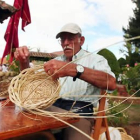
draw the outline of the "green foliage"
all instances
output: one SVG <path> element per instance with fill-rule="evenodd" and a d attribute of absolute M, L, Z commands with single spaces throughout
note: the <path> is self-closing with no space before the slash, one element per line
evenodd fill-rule
<path fill-rule="evenodd" d="M 10 66 L 10 71 L 13 71 L 17 73 L 18 75 L 20 73 L 19 64 L 19 62 L 18 61 L 14 61 Z"/>
<path fill-rule="evenodd" d="M 121 58 L 117 60 L 119 61 L 118 62 L 121 69 L 122 67 L 127 66 L 125 65 L 129 63 L 125 60 L 127 59 Z"/>
<path fill-rule="evenodd" d="M 123 46 L 125 47 L 119 50 L 123 53 L 124 53 L 124 54 L 126 57 L 126 59 L 122 60 L 121 58 L 121 61 L 119 60 L 120 65 L 123 66 L 123 64 L 129 64 L 132 68 L 136 62 L 140 62 L 140 56 L 138 48 L 137 48 L 130 43 L 129 42 L 125 42 L 127 43 Z"/>
<path fill-rule="evenodd" d="M 126 86 L 128 93 L 131 95 L 136 92 L 135 96 L 136 96 L 140 97 L 140 91 L 138 91 L 140 88 L 140 64 L 137 63 L 137 66 L 126 68 L 128 67 L 125 67 L 121 68 L 125 76 L 123 80 L 122 78 L 122 84 Z"/>
<path fill-rule="evenodd" d="M 133 53 L 132 53 L 130 58 L 129 65 L 133 67 L 135 66 L 133 65 L 137 62 L 140 62 L 140 54 L 136 52 L 135 52 Z"/>
<path fill-rule="evenodd" d="M 101 50 L 97 53 L 103 56 L 107 59 L 108 63 L 111 68 L 112 72 L 114 72 L 115 76 L 116 74 L 116 78 L 117 78 L 120 71 L 120 67 L 118 62 L 115 56 L 112 52 L 107 49 L 103 49 Z"/>
<path fill-rule="evenodd" d="M 6 59 L 9 63 L 10 57 L 10 55 L 7 55 L 6 58 Z"/>
<path fill-rule="evenodd" d="M 111 93 L 113 96 L 117 96 L 118 95 L 118 91 L 116 90 L 115 90 Z"/>
<path fill-rule="evenodd" d="M 19 62 L 15 60 L 14 59 L 12 63 L 9 62 L 10 57 L 9 53 L 6 58 L 7 61 L 9 66 L 9 70 L 12 71 L 16 72 L 18 74 L 20 71 L 19 66 Z"/>
<path fill-rule="evenodd" d="M 112 115 L 115 117 L 108 117 L 108 121 L 109 125 L 110 125 L 114 127 L 118 127 L 123 126 L 127 124 L 128 124 L 128 114 L 127 116 L 126 112 L 120 112 L 124 109 L 125 109 L 124 105 L 119 103 L 121 102 L 119 101 L 115 101 L 109 100 L 109 108 L 111 108 L 107 113 L 107 115 Z M 113 115 L 116 114 L 115 116 Z"/>
<path fill-rule="evenodd" d="M 136 65 L 138 66 L 132 67 L 126 72 L 126 76 L 128 77 L 128 82 L 127 85 L 128 83 L 128 88 L 130 91 L 130 92 L 134 91 L 134 92 L 140 89 L 140 64 Z M 136 96 L 140 97 L 140 91 L 136 93 Z"/>
<path fill-rule="evenodd" d="M 126 30 L 126 28 L 123 28 L 124 34 L 125 32 L 124 38 L 128 38 L 135 37 L 140 35 L 140 0 L 134 0 L 132 1 L 136 4 L 136 8 L 134 10 L 133 8 L 134 17 L 130 17 L 129 20 L 129 22 Z M 130 41 L 131 43 L 132 44 L 136 46 L 138 48 L 140 48 L 140 39 L 137 39 Z"/>

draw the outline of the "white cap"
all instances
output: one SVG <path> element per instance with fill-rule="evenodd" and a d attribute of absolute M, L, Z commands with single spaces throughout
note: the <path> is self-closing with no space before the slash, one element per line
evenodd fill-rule
<path fill-rule="evenodd" d="M 75 34 L 79 33 L 82 34 L 82 30 L 81 29 L 77 24 L 73 23 L 69 23 L 65 25 L 61 28 L 60 32 L 56 35 L 56 38 L 59 38 L 61 34 L 61 33 L 66 32 L 70 33 Z"/>

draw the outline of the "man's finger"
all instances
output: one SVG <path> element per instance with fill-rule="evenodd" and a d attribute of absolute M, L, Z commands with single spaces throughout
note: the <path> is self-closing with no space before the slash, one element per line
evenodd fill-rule
<path fill-rule="evenodd" d="M 25 56 L 28 57 L 29 55 L 29 51 L 27 47 L 23 47 L 22 50 Z"/>

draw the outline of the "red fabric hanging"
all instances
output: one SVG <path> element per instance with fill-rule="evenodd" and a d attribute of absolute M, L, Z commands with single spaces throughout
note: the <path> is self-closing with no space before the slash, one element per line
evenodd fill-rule
<path fill-rule="evenodd" d="M 12 16 L 11 17 L 8 24 L 4 37 L 6 41 L 6 44 L 4 52 L 2 58 L 1 65 L 3 61 L 3 59 L 6 55 L 10 54 L 10 62 L 12 62 L 13 58 L 13 50 L 14 48 L 18 48 L 19 47 L 18 34 L 18 27 L 20 18 L 21 16 L 22 22 L 22 30 L 25 31 L 24 28 L 26 26 L 31 23 L 30 11 L 29 8 L 28 4 L 28 0 L 15 0 L 14 3 L 14 7 L 20 11 L 17 12 Z"/>

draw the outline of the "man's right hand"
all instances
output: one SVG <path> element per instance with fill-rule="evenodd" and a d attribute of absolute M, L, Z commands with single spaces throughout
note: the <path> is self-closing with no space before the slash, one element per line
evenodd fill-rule
<path fill-rule="evenodd" d="M 29 67 L 29 60 L 30 54 L 28 48 L 25 46 L 17 48 L 16 49 L 15 53 L 14 51 L 14 56 L 17 61 L 19 61 L 20 65 L 20 69 L 22 70 Z"/>

